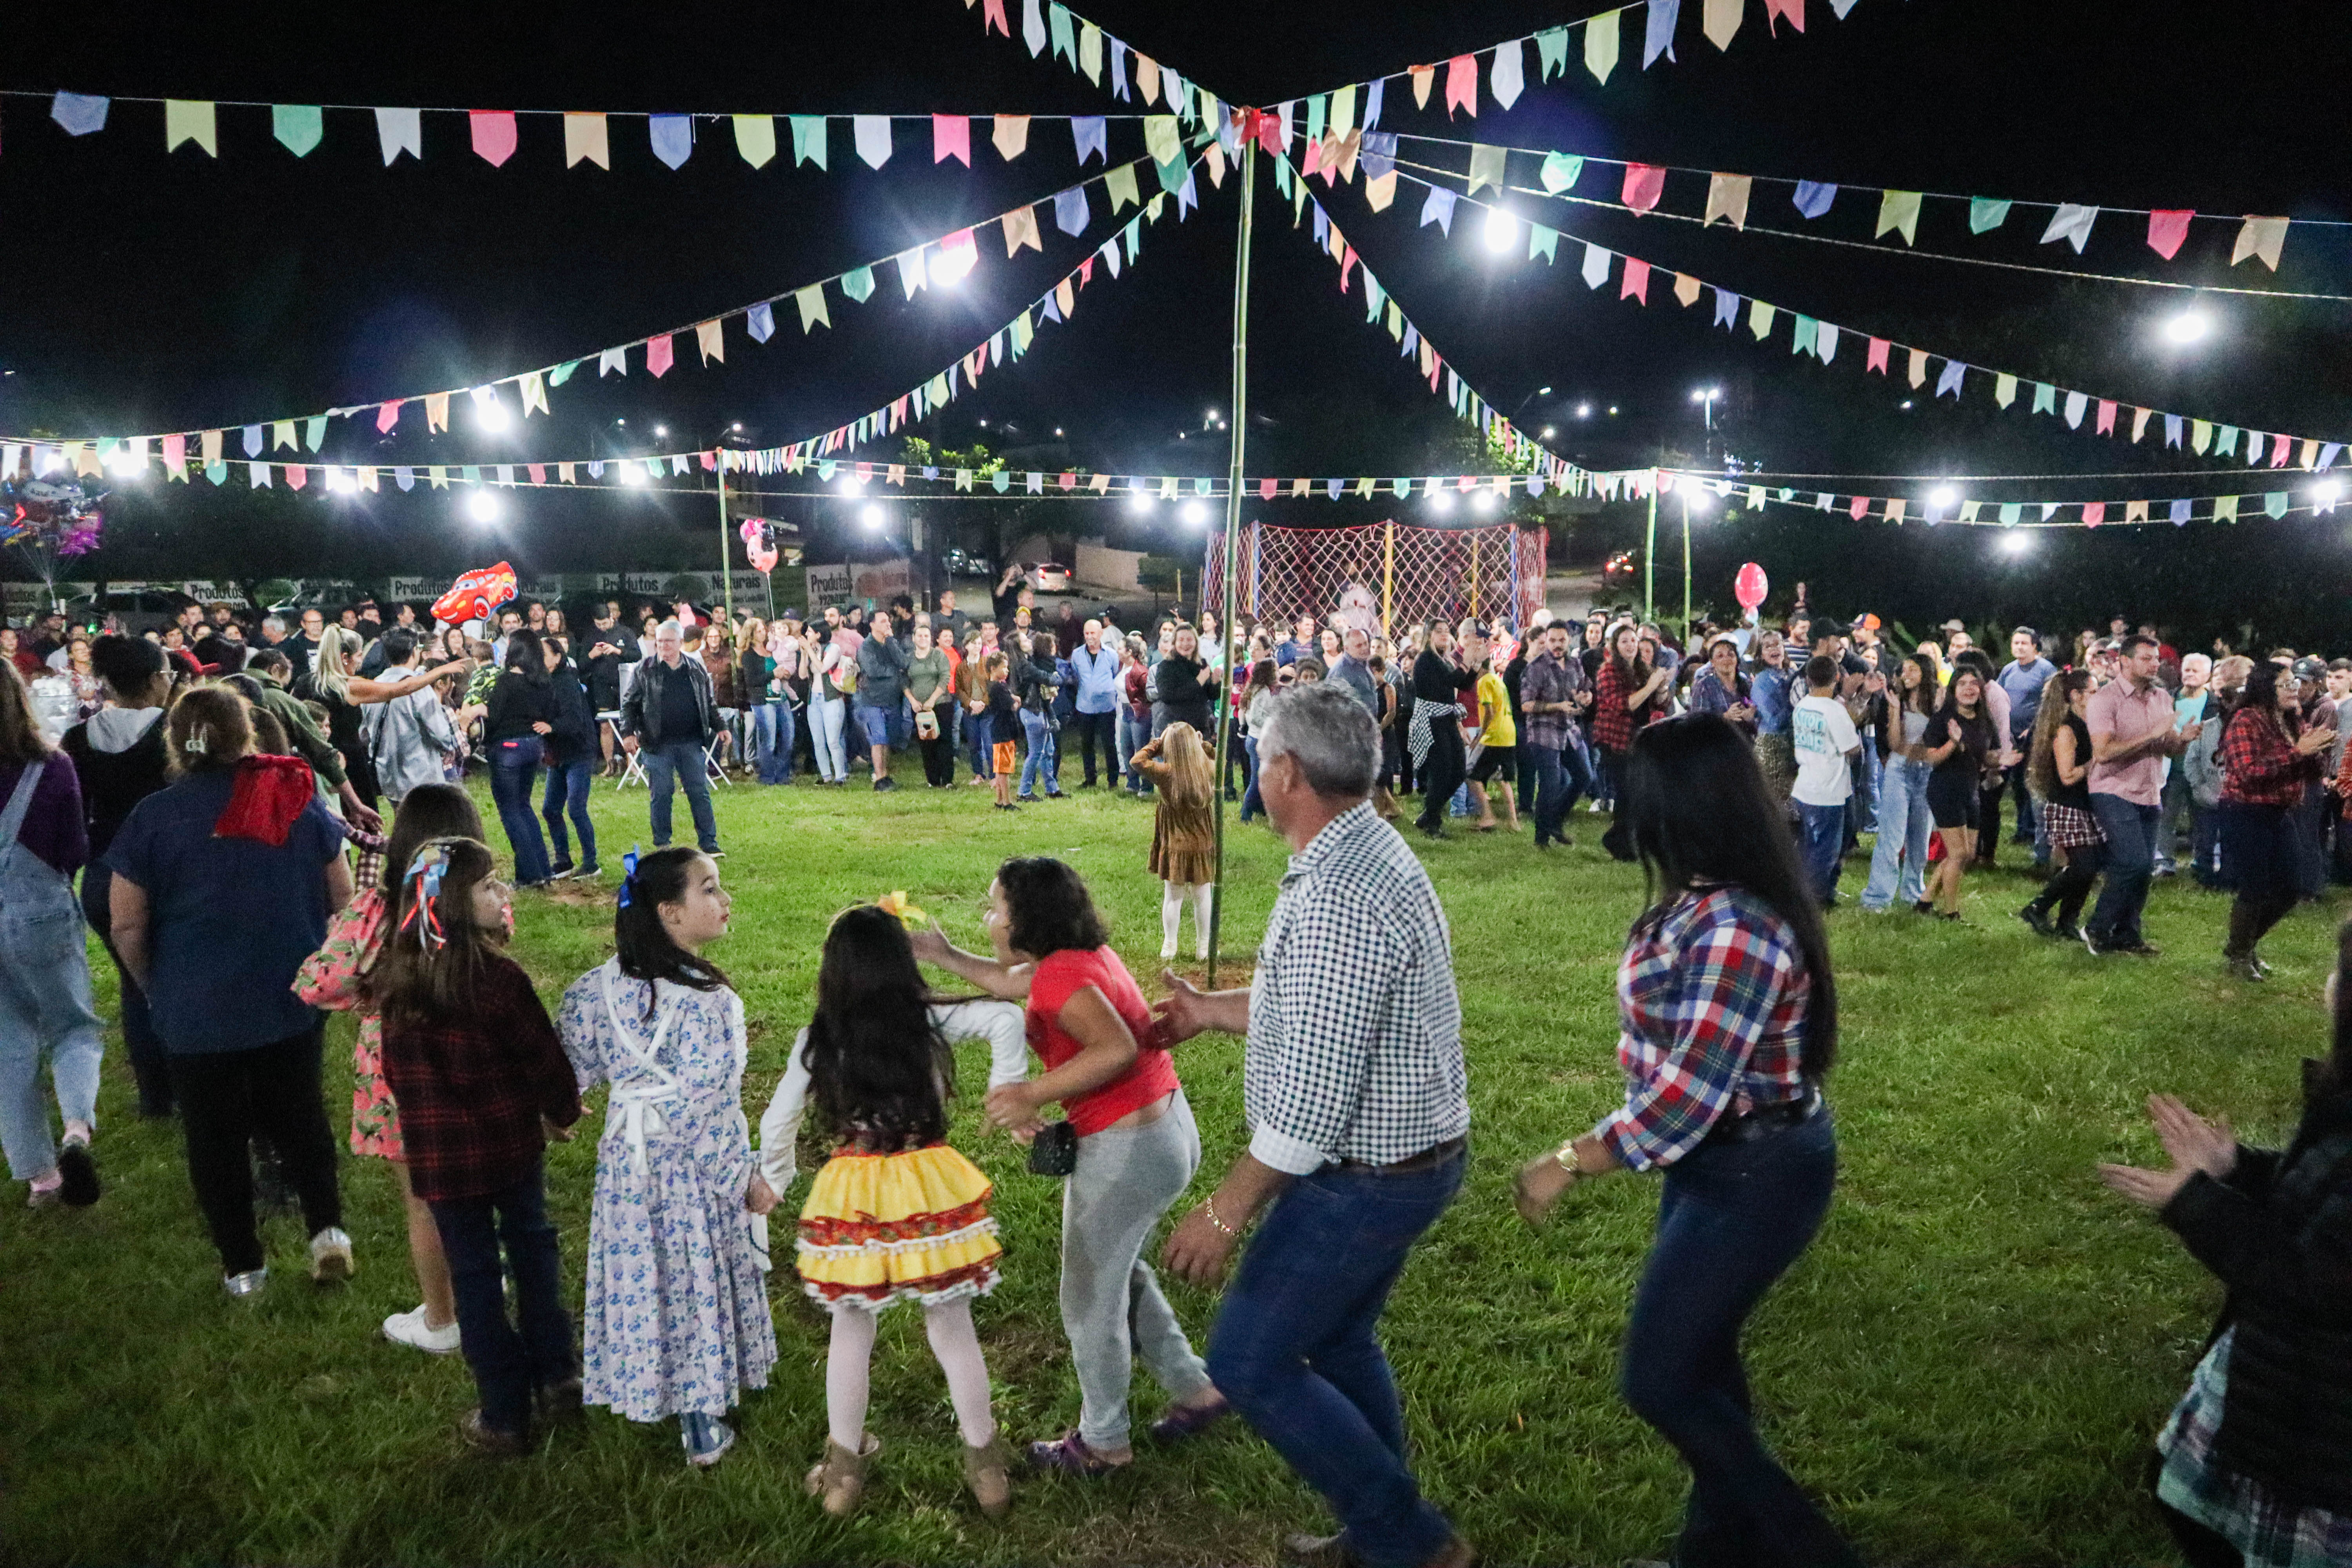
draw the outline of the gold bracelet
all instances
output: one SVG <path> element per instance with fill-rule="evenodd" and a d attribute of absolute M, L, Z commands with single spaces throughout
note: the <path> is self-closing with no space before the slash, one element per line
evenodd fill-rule
<path fill-rule="evenodd" d="M 1241 1234 L 1239 1230 L 1225 1224 L 1217 1215 L 1213 1206 L 1213 1195 L 1203 1200 L 1202 1210 L 1213 1228 L 1228 1238 L 1238 1239 Z"/>
<path fill-rule="evenodd" d="M 1563 1142 L 1554 1152 L 1553 1161 L 1573 1180 L 1580 1179 L 1585 1173 L 1579 1163 L 1574 1146 L 1574 1139 Z"/>

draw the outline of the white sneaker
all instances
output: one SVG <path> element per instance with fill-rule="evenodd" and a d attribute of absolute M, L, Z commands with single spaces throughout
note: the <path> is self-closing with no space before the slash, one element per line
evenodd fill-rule
<path fill-rule="evenodd" d="M 1163 945 L 1160 955 L 1162 961 L 1173 961 L 1178 955 L 1178 944 L 1173 942 L 1169 942 Z"/>
<path fill-rule="evenodd" d="M 392 1342 L 407 1345 L 431 1354 L 447 1355 L 459 1350 L 461 1342 L 460 1331 L 455 1320 L 437 1331 L 426 1325 L 427 1309 L 421 1304 L 409 1311 L 393 1314 L 383 1321 L 382 1329 L 383 1335 Z"/>
<path fill-rule="evenodd" d="M 349 1279 L 355 1271 L 351 1238 L 342 1228 L 331 1226 L 315 1233 L 310 1241 L 310 1275 L 316 1284 L 338 1283 Z"/>

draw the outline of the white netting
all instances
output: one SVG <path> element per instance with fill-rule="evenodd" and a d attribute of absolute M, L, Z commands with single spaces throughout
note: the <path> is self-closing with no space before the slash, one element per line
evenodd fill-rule
<path fill-rule="evenodd" d="M 1340 609 L 1390 637 L 1414 624 L 1474 616 L 1526 624 L 1543 603 L 1548 531 L 1507 524 L 1471 528 L 1434 528 L 1388 522 L 1353 527 L 1294 529 L 1253 522 L 1244 526 L 1236 541 L 1235 615 L 1244 620 L 1285 622 L 1302 614 L 1320 621 Z M 1222 614 L 1224 585 L 1222 531 L 1212 536 L 1205 552 L 1202 604 Z"/>

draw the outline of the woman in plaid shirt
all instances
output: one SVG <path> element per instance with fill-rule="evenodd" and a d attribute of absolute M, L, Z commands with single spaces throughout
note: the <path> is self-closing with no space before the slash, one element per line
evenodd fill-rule
<path fill-rule="evenodd" d="M 1622 1352 L 1622 1390 L 1634 1411 L 1675 1446 L 1694 1474 L 1676 1560 L 1856 1564 L 1859 1561 L 1756 1436 L 1738 1349 L 1739 1332 L 1762 1295 L 1807 1247 L 1829 1208 L 1837 1162 L 1833 1129 L 1819 1087 L 1835 1055 L 1836 1004 L 1824 930 L 1785 824 L 1741 731 L 1716 714 L 1692 714 L 1643 729 L 1627 756 L 1620 813 L 1659 900 L 1634 923 L 1618 975 L 1625 1101 L 1591 1130 L 1524 1166 L 1516 1188 L 1521 1215 L 1536 1223 L 1570 1185 L 1620 1169 L 1665 1171 L 1656 1237 L 1634 1300 Z"/>
<path fill-rule="evenodd" d="M 2322 755 L 2335 738 L 2332 729 L 2303 726 L 2294 689 L 2281 690 L 2279 668 L 2267 662 L 2253 667 L 2218 745 L 2223 781 L 2218 810 L 2223 863 L 2234 872 L 2237 887 L 2223 959 L 2232 973 L 2252 982 L 2268 978 L 2269 969 L 2254 952 L 2259 941 L 2299 901 L 2295 837 L 2292 815 L 2310 783 L 2322 775 Z"/>

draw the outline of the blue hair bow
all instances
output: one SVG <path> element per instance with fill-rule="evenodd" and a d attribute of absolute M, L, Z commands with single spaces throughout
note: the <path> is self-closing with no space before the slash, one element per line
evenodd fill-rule
<path fill-rule="evenodd" d="M 634 844 L 631 848 L 622 858 L 624 876 L 617 893 L 617 908 L 624 909 L 631 907 L 639 856 L 637 848 Z"/>

